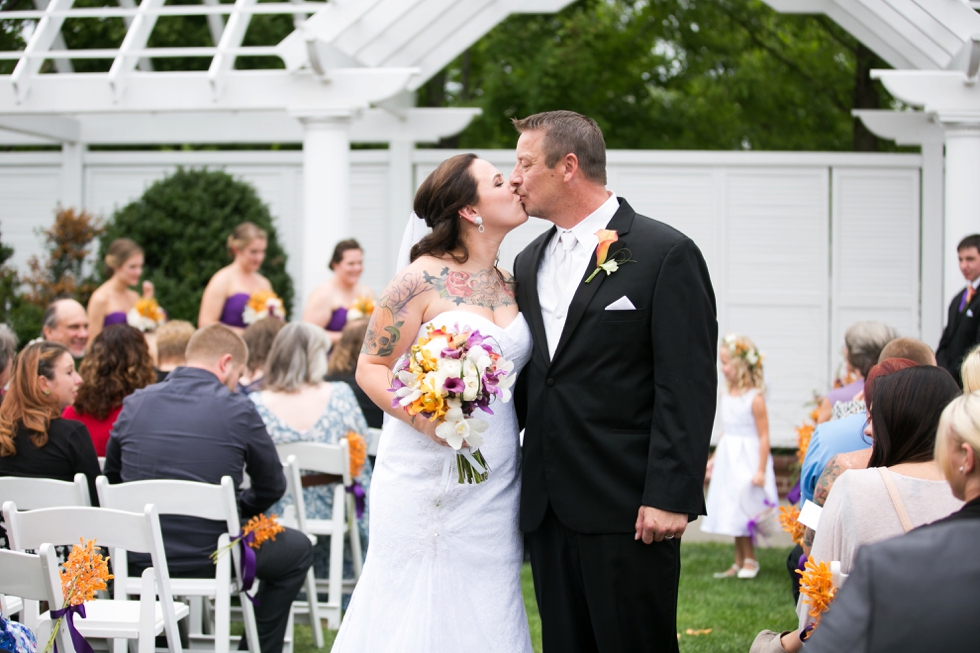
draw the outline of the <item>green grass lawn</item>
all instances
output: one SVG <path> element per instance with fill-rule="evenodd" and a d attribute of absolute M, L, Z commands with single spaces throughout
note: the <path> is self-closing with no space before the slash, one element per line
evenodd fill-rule
<path fill-rule="evenodd" d="M 795 627 L 796 617 L 784 562 L 789 550 L 785 548 L 759 549 L 761 570 L 757 578 L 751 581 L 734 579 L 716 580 L 711 577 L 714 572 L 723 570 L 732 564 L 733 545 L 698 543 L 682 545 L 682 565 L 678 617 L 681 653 L 743 653 L 748 650 L 756 634 L 763 629 L 781 630 Z M 541 626 L 535 599 L 530 567 L 526 563 L 522 571 L 522 586 L 534 648 L 537 653 L 541 652 Z M 314 653 L 315 649 L 308 626 L 296 625 L 295 653 Z M 324 651 L 329 651 L 336 632 L 325 630 L 326 644 Z M 688 629 L 699 631 L 711 629 L 709 634 L 686 635 Z"/>

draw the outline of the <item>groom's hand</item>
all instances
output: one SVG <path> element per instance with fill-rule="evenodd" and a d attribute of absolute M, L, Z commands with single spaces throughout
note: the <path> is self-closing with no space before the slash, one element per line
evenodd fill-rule
<path fill-rule="evenodd" d="M 640 506 L 636 526 L 636 540 L 641 540 L 646 544 L 663 541 L 665 539 L 678 538 L 682 536 L 688 523 L 688 515 L 670 512 L 651 507 Z"/>

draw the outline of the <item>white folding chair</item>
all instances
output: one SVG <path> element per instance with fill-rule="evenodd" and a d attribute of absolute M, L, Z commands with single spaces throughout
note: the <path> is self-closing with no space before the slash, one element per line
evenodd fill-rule
<path fill-rule="evenodd" d="M 239 534 L 241 527 L 233 479 L 227 476 L 223 477 L 220 485 L 170 479 L 138 481 L 111 485 L 105 476 L 95 479 L 100 503 L 105 508 L 130 511 L 137 506 L 152 503 L 160 514 L 186 516 L 224 522 L 228 531 L 221 534 L 216 543 L 216 548 L 226 547 L 232 537 Z M 240 547 L 236 546 L 217 560 L 215 579 L 192 579 L 172 578 L 170 582 L 173 594 L 180 597 L 203 597 L 215 600 L 213 636 L 203 632 L 201 615 L 203 603 L 192 602 L 194 610 L 190 624 L 190 637 L 199 640 L 214 639 L 215 653 L 226 653 L 230 650 L 231 592 L 237 591 L 240 597 L 246 637 L 250 651 L 260 651 L 256 622 L 252 603 L 242 589 Z M 116 574 L 115 585 L 117 598 L 140 591 L 138 580 L 127 576 L 125 552 L 114 552 Z M 236 585 L 232 584 L 232 573 L 236 574 Z"/>
<path fill-rule="evenodd" d="M 37 555 L 14 551 L 0 550 L 0 602 L 6 603 L 7 599 L 16 597 L 31 602 L 46 601 L 52 609 L 59 609 L 64 605 L 64 600 L 58 568 L 58 564 L 53 545 L 45 543 L 40 546 Z M 64 627 L 59 629 L 57 640 L 61 651 L 68 653 L 74 652 L 68 628 Z M 49 640 L 51 622 L 49 618 L 44 629 L 33 628 L 40 648 Z"/>
<path fill-rule="evenodd" d="M 109 600 L 97 599 L 86 604 L 87 618 L 76 620 L 76 625 L 82 636 L 112 639 L 137 639 L 139 653 L 154 653 L 156 635 L 165 632 L 170 653 L 182 653 L 176 621 L 189 614 L 187 606 L 173 601 L 158 515 L 155 506 L 146 505 L 142 514 L 90 507 L 50 508 L 19 512 L 14 502 L 7 501 L 3 507 L 5 525 L 12 550 L 39 549 L 42 544 L 71 545 L 78 543 L 80 539 L 95 540 L 99 546 L 151 554 L 152 567 L 143 571 L 139 601 Z"/>
<path fill-rule="evenodd" d="M 87 478 L 83 473 L 77 473 L 71 482 L 44 478 L 0 476 L 0 505 L 7 501 L 12 501 L 22 510 L 58 507 L 79 506 L 91 506 Z M 21 620 L 31 629 L 37 630 L 38 605 L 30 599 L 25 603 L 15 595 L 3 600 L 0 604 L 3 614 L 14 614 L 22 611 Z"/>
<path fill-rule="evenodd" d="M 317 540 L 316 536 L 308 533 L 306 526 L 305 509 L 299 468 L 295 460 L 295 456 L 289 456 L 283 467 L 284 475 L 287 481 L 287 494 L 293 498 L 293 504 L 287 507 L 283 515 L 278 516 L 281 524 L 295 529 L 307 535 L 315 546 Z M 308 601 L 294 601 L 294 613 L 308 615 L 316 648 L 323 648 L 324 643 L 315 576 L 312 566 L 308 571 L 305 586 Z M 291 640 L 288 647 L 284 646 L 284 653 L 291 653 Z M 291 626 L 286 633 L 293 632 Z"/>
<path fill-rule="evenodd" d="M 354 584 L 359 577 L 362 567 L 360 538 L 357 528 L 353 497 L 346 494 L 345 487 L 351 485 L 349 446 L 345 437 L 336 445 L 308 442 L 298 442 L 276 445 L 280 460 L 287 463 L 292 456 L 301 469 L 319 473 L 340 476 L 343 481 L 334 487 L 332 515 L 331 519 L 313 519 L 303 514 L 304 533 L 330 537 L 329 576 L 325 583 L 322 579 L 317 580 L 317 587 L 327 586 L 328 601 L 319 605 L 321 615 L 328 620 L 331 627 L 339 627 L 341 616 L 342 596 L 344 587 L 343 572 L 343 545 L 345 536 L 349 535 L 354 567 Z"/>
<path fill-rule="evenodd" d="M 378 449 L 382 432 L 382 429 L 378 428 L 368 428 L 367 456 L 377 456 Z"/>

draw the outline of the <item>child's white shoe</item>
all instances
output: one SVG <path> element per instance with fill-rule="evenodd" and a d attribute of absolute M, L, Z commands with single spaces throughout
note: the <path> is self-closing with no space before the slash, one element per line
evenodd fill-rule
<path fill-rule="evenodd" d="M 723 572 L 716 572 L 712 575 L 715 579 L 719 579 L 736 577 L 739 573 L 741 568 L 737 565 L 733 564 L 729 569 Z"/>
<path fill-rule="evenodd" d="M 757 561 L 753 559 L 745 559 L 742 568 L 738 570 L 737 575 L 738 579 L 754 579 L 757 575 L 759 571 L 759 565 Z"/>

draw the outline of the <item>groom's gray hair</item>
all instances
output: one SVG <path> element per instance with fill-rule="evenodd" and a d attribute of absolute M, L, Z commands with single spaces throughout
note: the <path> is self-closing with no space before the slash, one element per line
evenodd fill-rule
<path fill-rule="evenodd" d="M 580 168 L 587 179 L 595 183 L 606 184 L 606 151 L 604 139 L 600 128 L 594 120 L 584 115 L 571 111 L 560 110 L 535 114 L 522 119 L 512 118 L 512 123 L 518 132 L 543 131 L 545 135 L 543 145 L 546 165 L 550 168 L 554 167 L 560 159 L 571 153 L 577 157 Z"/>

